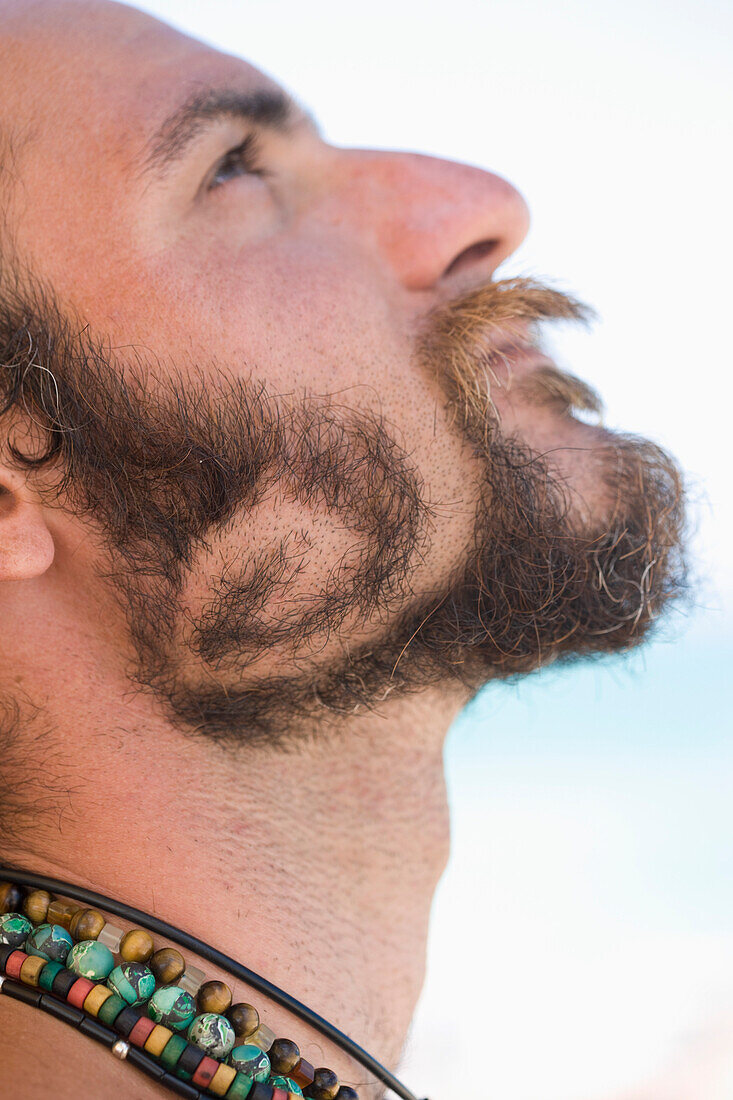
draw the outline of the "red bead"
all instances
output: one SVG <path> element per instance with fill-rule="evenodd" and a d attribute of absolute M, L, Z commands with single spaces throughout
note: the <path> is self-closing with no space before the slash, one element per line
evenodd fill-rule
<path fill-rule="evenodd" d="M 127 1037 L 128 1041 L 142 1048 L 156 1025 L 155 1021 L 146 1016 L 141 1016 L 135 1024 Z"/>
<path fill-rule="evenodd" d="M 66 996 L 67 1002 L 75 1007 L 82 1008 L 86 998 L 95 985 L 91 980 L 81 977 L 79 977 L 70 988 Z"/>
<path fill-rule="evenodd" d="M 14 950 L 8 957 L 5 964 L 5 972 L 8 977 L 20 980 L 20 969 L 28 955 L 24 952 L 20 950 Z"/>
<path fill-rule="evenodd" d="M 274 1086 L 272 1094 L 272 1100 L 288 1100 L 288 1092 Z"/>
<path fill-rule="evenodd" d="M 221 1063 L 209 1056 L 204 1056 L 195 1071 L 192 1077 L 192 1083 L 197 1086 L 208 1087 L 217 1071 Z"/>

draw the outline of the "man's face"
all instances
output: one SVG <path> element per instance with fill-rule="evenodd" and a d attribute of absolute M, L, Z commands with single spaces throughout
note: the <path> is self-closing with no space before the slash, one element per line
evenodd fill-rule
<path fill-rule="evenodd" d="M 311 120 L 259 71 L 117 4 L 4 4 L 2 130 L 11 137 L 5 184 L 14 258 L 54 299 L 67 326 L 48 363 L 74 442 L 77 474 L 64 484 L 65 522 L 96 522 L 100 541 L 89 584 L 112 585 L 122 594 L 139 658 L 137 676 L 199 728 L 262 727 L 323 703 L 341 709 L 445 676 L 469 683 L 531 668 L 542 658 L 632 645 L 675 586 L 669 558 L 680 524 L 674 468 L 657 454 L 644 455 L 569 415 L 568 399 L 591 407 L 589 392 L 560 379 L 528 344 L 532 322 L 545 316 L 581 316 L 580 307 L 539 287 L 490 283 L 493 272 L 526 235 L 527 206 L 508 182 L 478 169 L 411 154 L 336 149 L 323 141 Z"/>

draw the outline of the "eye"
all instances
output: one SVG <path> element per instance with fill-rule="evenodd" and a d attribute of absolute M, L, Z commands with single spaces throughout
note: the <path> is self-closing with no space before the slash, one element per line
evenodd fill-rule
<path fill-rule="evenodd" d="M 246 175 L 264 176 L 266 172 L 259 164 L 259 146 L 256 134 L 252 133 L 247 136 L 239 145 L 229 150 L 222 159 L 218 162 L 209 178 L 206 189 L 210 191 L 218 188 L 230 180 L 239 176 Z"/>

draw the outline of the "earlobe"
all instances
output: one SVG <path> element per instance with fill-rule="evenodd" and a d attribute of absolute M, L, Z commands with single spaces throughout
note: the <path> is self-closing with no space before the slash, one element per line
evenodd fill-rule
<path fill-rule="evenodd" d="M 9 485 L 7 481 L 0 485 L 0 581 L 11 581 L 28 580 L 43 575 L 54 561 L 54 544 L 52 535 L 46 523 L 44 508 L 40 502 L 29 498 L 22 487 Z"/>

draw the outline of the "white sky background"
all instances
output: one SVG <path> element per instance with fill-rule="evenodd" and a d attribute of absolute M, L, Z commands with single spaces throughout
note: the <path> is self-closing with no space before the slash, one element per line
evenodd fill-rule
<path fill-rule="evenodd" d="M 561 363 L 601 388 L 609 423 L 653 437 L 674 451 L 691 474 L 700 504 L 696 567 L 708 578 L 699 598 L 698 633 L 711 648 L 698 713 L 710 731 L 710 708 L 727 713 L 722 684 L 728 684 L 733 602 L 733 501 L 731 491 L 733 368 L 728 329 L 733 290 L 729 258 L 733 241 L 732 97 L 733 7 L 727 0 L 463 0 L 372 0 L 367 4 L 333 0 L 149 0 L 138 5 L 223 48 L 248 58 L 289 87 L 318 116 L 327 138 L 337 144 L 410 149 L 474 163 L 506 175 L 523 191 L 533 212 L 533 227 L 522 249 L 499 273 L 547 277 L 593 304 L 603 318 L 590 335 L 559 329 L 551 339 Z M 436 1100 L 486 1096 L 502 1100 L 721 1100 L 733 1096 L 733 1079 L 719 1066 L 721 1049 L 733 1049 L 733 895 L 719 884 L 730 880 L 731 752 L 722 747 L 722 718 L 705 746 L 693 745 L 695 707 L 689 706 L 678 743 L 664 742 L 665 730 L 683 708 L 684 694 L 667 700 L 669 667 L 664 665 L 656 694 L 648 697 L 650 740 L 641 751 L 633 736 L 621 747 L 600 732 L 589 749 L 579 738 L 561 758 L 555 741 L 542 752 L 542 705 L 593 708 L 593 691 L 616 712 L 619 697 L 585 680 L 557 702 L 540 695 L 520 713 L 504 707 L 505 727 L 520 719 L 537 754 L 513 755 L 506 730 L 497 725 L 492 749 L 470 728 L 451 763 L 456 800 L 454 861 L 436 906 L 429 981 L 412 1042 L 405 1078 Z M 720 878 L 710 920 L 695 912 L 697 867 L 700 882 Z M 491 941 L 491 973 L 471 968 L 473 947 Z M 687 673 L 684 650 L 672 677 L 680 688 Z M 666 1063 L 669 1083 L 648 1084 Z M 689 1029 L 699 1026 L 701 1054 Z"/>

